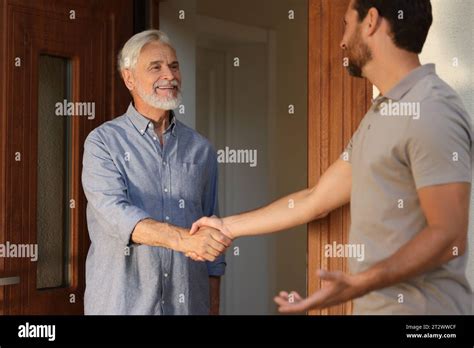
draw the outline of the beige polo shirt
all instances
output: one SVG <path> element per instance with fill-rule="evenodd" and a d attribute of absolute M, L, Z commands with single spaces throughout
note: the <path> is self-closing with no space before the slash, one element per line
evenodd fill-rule
<path fill-rule="evenodd" d="M 456 92 L 437 76 L 434 64 L 428 64 L 414 70 L 387 94 L 376 99 L 361 123 L 341 157 L 352 163 L 351 223 L 349 244 L 363 246 L 364 257 L 349 257 L 350 273 L 358 273 L 366 270 L 378 262 L 387 258 L 412 239 L 428 225 L 420 205 L 417 190 L 427 186 L 458 182 L 471 182 L 471 149 L 472 139 L 470 118 Z M 354 314 L 472 314 L 472 292 L 465 275 L 467 258 L 467 251 L 463 256 L 456 258 L 432 271 L 399 284 L 372 292 L 354 301 Z"/>

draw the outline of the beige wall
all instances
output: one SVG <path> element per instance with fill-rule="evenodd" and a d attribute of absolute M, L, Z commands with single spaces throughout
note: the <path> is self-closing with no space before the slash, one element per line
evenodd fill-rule
<path fill-rule="evenodd" d="M 467 109 L 471 116 L 474 117 L 474 70 L 473 66 L 474 60 L 474 0 L 432 0 L 434 22 L 423 51 L 421 57 L 423 63 L 435 62 L 438 74 L 460 94 Z M 472 287 L 474 288 L 474 206 L 474 194 L 471 194 L 471 206 L 469 236 L 469 257 L 467 274 Z M 458 66 L 454 66 L 456 61 L 458 61 Z"/>

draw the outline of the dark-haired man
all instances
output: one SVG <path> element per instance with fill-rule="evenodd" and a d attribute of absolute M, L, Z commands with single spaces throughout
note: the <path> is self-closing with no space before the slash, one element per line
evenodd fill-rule
<path fill-rule="evenodd" d="M 381 92 L 364 118 L 341 157 L 329 168 L 314 187 L 292 194 L 258 210 L 225 218 L 204 218 L 194 223 L 191 234 L 202 226 L 210 226 L 220 230 L 231 238 L 279 231 L 325 216 L 332 210 L 350 202 L 351 214 L 350 245 L 363 245 L 366 254 L 349 260 L 351 274 L 320 271 L 319 276 L 327 284 L 304 300 L 298 293 L 281 292 L 275 299 L 281 312 L 298 312 L 316 308 L 324 308 L 354 299 L 354 314 L 469 314 L 472 310 L 472 292 L 465 276 L 468 220 L 471 176 L 471 130 L 470 119 L 458 95 L 436 75 L 434 65 L 420 65 L 419 56 L 433 20 L 430 0 L 352 0 L 344 17 L 345 31 L 341 45 L 349 61 L 348 70 L 352 76 L 368 78 Z M 288 206 L 289 198 L 294 202 L 292 210 Z"/>

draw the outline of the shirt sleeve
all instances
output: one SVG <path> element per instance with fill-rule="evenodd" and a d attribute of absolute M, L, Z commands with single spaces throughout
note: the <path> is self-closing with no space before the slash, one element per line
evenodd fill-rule
<path fill-rule="evenodd" d="M 421 103 L 419 118 L 411 120 L 407 134 L 407 151 L 409 162 L 414 180 L 417 189 L 428 186 L 458 182 L 471 182 L 472 177 L 471 164 L 471 154 L 472 142 L 471 127 L 469 116 L 457 104 L 443 100 L 428 100 Z"/>
<path fill-rule="evenodd" d="M 92 131 L 85 141 L 83 161 L 82 180 L 83 188 L 90 208 L 94 210 L 95 217 L 102 220 L 101 224 L 107 224 L 109 228 L 104 229 L 105 232 L 118 240 L 126 246 L 132 245 L 131 239 L 131 235 L 137 223 L 146 218 L 151 218 L 148 213 L 130 203 L 127 196 L 127 187 L 124 179 L 115 164 L 106 146 L 96 131 Z"/>
<path fill-rule="evenodd" d="M 352 155 L 353 145 L 356 138 L 360 132 L 360 130 L 364 121 L 364 118 L 360 123 L 357 129 L 352 136 L 341 155 L 340 154 L 339 158 L 347 162 L 352 164 Z"/>
<path fill-rule="evenodd" d="M 353 141 L 354 135 L 349 141 L 345 148 L 343 152 L 340 156 L 339 158 L 347 162 L 352 164 L 351 157 L 352 157 L 352 153 Z"/>
<path fill-rule="evenodd" d="M 213 155 L 212 155 L 210 167 L 210 176 L 208 181 L 204 192 L 203 203 L 203 211 L 206 216 L 219 215 L 218 204 L 218 170 L 217 155 L 213 149 L 212 151 Z M 225 271 L 226 263 L 225 254 L 222 254 L 212 262 L 208 261 L 206 262 L 209 276 L 220 276 L 224 275 Z"/>

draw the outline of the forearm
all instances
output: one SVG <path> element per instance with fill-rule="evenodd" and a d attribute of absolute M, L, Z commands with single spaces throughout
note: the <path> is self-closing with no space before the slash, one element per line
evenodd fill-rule
<path fill-rule="evenodd" d="M 434 269 L 456 257 L 453 252 L 453 247 L 458 247 L 460 256 L 464 252 L 465 246 L 465 241 L 453 238 L 445 229 L 434 227 L 427 227 L 414 238 L 390 257 L 381 261 L 366 271 L 356 275 L 365 288 L 365 293 L 378 289 L 387 287 L 407 280 L 416 276 Z"/>
<path fill-rule="evenodd" d="M 213 315 L 219 315 L 220 299 L 220 281 L 221 277 L 214 276 L 210 276 L 209 278 L 210 298 L 210 314 Z"/>
<path fill-rule="evenodd" d="M 180 251 L 181 238 L 183 233 L 187 233 L 186 229 L 151 219 L 144 219 L 137 224 L 134 229 L 131 236 L 131 240 L 136 243 L 152 246 L 159 246 Z"/>
<path fill-rule="evenodd" d="M 234 238 L 249 235 L 255 235 L 275 232 L 297 226 L 325 216 L 331 211 L 350 202 L 351 184 L 351 165 L 339 159 L 325 172 L 315 187 L 306 189 L 286 196 L 260 209 L 237 215 L 224 218 L 223 221 L 225 227 Z"/>
<path fill-rule="evenodd" d="M 251 211 L 237 215 L 227 217 L 223 219 L 224 224 L 229 230 L 234 238 L 248 235 L 255 235 L 274 232 L 282 230 L 305 223 L 314 219 L 318 216 L 318 212 L 311 208 L 309 201 L 311 193 L 311 189 L 306 189 L 279 199 L 272 203 L 264 207 Z"/>

